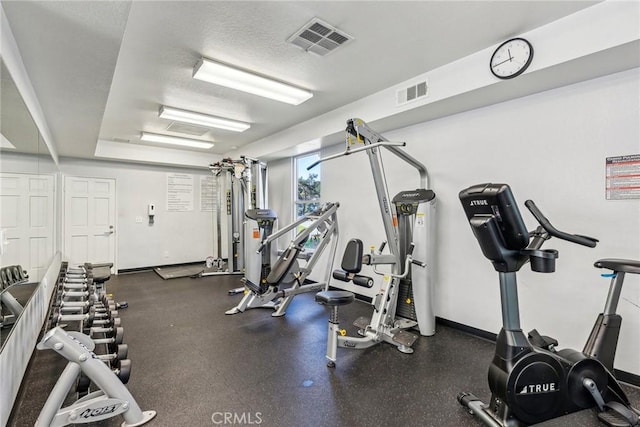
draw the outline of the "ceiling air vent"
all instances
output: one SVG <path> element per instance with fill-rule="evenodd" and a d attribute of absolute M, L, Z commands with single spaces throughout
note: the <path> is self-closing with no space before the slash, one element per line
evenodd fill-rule
<path fill-rule="evenodd" d="M 397 91 L 397 96 L 396 101 L 398 106 L 414 101 L 418 99 L 426 97 L 428 92 L 428 85 L 426 79 L 425 81 L 419 82 L 415 84 Z"/>
<path fill-rule="evenodd" d="M 195 136 L 201 136 L 208 132 L 210 129 L 204 127 L 193 125 L 176 122 L 172 122 L 167 128 L 167 131 L 185 134 Z"/>
<path fill-rule="evenodd" d="M 314 18 L 286 40 L 291 43 L 306 51 L 322 56 L 324 56 L 352 40 L 353 37 L 334 27 L 316 18 Z"/>

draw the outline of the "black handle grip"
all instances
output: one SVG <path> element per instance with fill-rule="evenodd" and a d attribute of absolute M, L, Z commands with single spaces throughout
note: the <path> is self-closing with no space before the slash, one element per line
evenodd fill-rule
<path fill-rule="evenodd" d="M 563 232 L 556 229 L 537 207 L 532 200 L 525 201 L 525 205 L 535 218 L 548 234 L 554 237 L 574 243 L 589 247 L 595 247 L 598 241 L 597 239 L 591 237 L 580 235 L 576 235 Z"/>
<path fill-rule="evenodd" d="M 412 259 L 411 263 L 424 268 L 425 267 L 427 266 L 425 262 L 420 261 L 413 259 Z"/>

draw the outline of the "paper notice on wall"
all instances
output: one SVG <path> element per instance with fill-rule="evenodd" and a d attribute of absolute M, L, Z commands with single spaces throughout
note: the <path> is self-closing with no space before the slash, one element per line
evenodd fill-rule
<path fill-rule="evenodd" d="M 640 153 L 633 155 L 626 155 L 606 158 L 606 200 L 640 199 Z"/>
<path fill-rule="evenodd" d="M 200 210 L 209 212 L 215 210 L 218 202 L 217 197 L 217 178 L 212 175 L 208 176 L 201 176 L 200 181 Z"/>
<path fill-rule="evenodd" d="M 177 173 L 169 173 L 167 176 L 167 211 L 180 212 L 193 211 L 194 197 L 194 179 L 193 175 Z"/>

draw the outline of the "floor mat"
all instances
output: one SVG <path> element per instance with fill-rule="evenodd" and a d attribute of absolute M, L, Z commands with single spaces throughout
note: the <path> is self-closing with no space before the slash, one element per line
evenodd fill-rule
<path fill-rule="evenodd" d="M 203 272 L 204 268 L 202 265 L 184 265 L 182 266 L 164 267 L 160 267 L 154 268 L 154 271 L 161 277 L 166 280 L 171 279 L 194 276 L 199 276 Z"/>

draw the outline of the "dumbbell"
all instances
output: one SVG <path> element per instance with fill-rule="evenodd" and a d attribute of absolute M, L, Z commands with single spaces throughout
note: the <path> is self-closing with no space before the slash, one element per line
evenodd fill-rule
<path fill-rule="evenodd" d="M 93 277 L 92 271 L 81 268 L 82 269 L 68 269 L 64 272 L 63 277 L 68 277 L 73 279 L 80 278 L 86 278 Z"/>
<path fill-rule="evenodd" d="M 128 348 L 127 344 L 108 344 L 107 347 L 108 353 L 104 354 L 96 354 L 96 357 L 101 360 L 108 364 L 113 368 L 117 368 L 117 364 L 121 361 L 127 359 L 128 353 Z"/>
<path fill-rule="evenodd" d="M 96 302 L 94 298 L 90 298 L 86 300 L 74 301 L 62 300 L 56 303 L 57 306 L 64 307 L 71 307 L 79 309 L 82 308 L 87 309 L 92 306 L 96 308 L 99 311 L 104 310 L 107 308 L 110 310 L 116 310 L 116 305 L 113 301 L 109 301 L 105 304 L 101 302 Z"/>
<path fill-rule="evenodd" d="M 78 267 L 68 267 L 66 271 L 69 274 L 85 274 L 87 273 L 87 269 L 82 266 Z"/>
<path fill-rule="evenodd" d="M 55 308 L 52 314 L 52 323 L 57 324 L 61 322 L 77 321 L 84 322 L 85 327 L 90 327 L 94 325 L 101 325 L 105 327 L 112 326 L 115 318 L 117 318 L 117 312 L 115 311 L 109 313 L 105 316 L 100 316 L 103 318 L 96 318 L 95 310 L 91 310 L 86 314 L 64 314 L 60 312 L 59 308 Z"/>
<path fill-rule="evenodd" d="M 82 292 L 94 292 L 93 285 L 89 286 L 87 283 L 72 284 L 61 282 L 59 282 L 56 291 L 57 293 Z"/>
<path fill-rule="evenodd" d="M 78 290 L 82 291 L 83 290 L 93 290 L 95 286 L 92 279 L 82 279 L 84 280 L 70 281 L 61 280 L 58 284 L 59 290 L 72 290 L 70 291 Z"/>
<path fill-rule="evenodd" d="M 119 302 L 115 302 L 112 298 L 112 294 L 101 293 L 100 296 L 96 296 L 96 294 L 92 294 L 89 299 L 96 302 L 97 304 L 100 303 L 104 306 L 108 306 L 115 305 L 115 309 L 127 308 L 129 304 L 125 301 Z"/>
<path fill-rule="evenodd" d="M 92 302 L 99 301 L 99 295 L 94 288 L 89 288 L 87 289 L 78 289 L 74 290 L 64 289 L 58 289 L 57 295 L 57 299 L 69 301 L 74 301 L 78 299 L 83 300 L 88 300 Z"/>
<path fill-rule="evenodd" d="M 123 307 L 123 303 L 118 303 L 114 301 L 111 297 L 111 295 L 107 296 L 109 295 L 102 293 L 104 294 L 98 295 L 94 295 L 89 299 L 93 300 L 96 305 L 100 305 L 100 304 L 104 307 L 111 306 L 115 306 L 115 309 L 122 308 L 126 308 L 127 304 L 125 301 Z"/>
<path fill-rule="evenodd" d="M 68 313 L 80 313 L 84 314 L 89 312 L 93 308 L 97 314 L 102 314 L 108 312 L 112 312 L 116 310 L 116 306 L 115 304 L 104 306 L 101 304 L 96 304 L 87 300 L 83 301 L 67 301 L 63 300 L 55 303 L 54 305 L 60 308 L 61 312 Z"/>
<path fill-rule="evenodd" d="M 124 359 L 116 362 L 114 368 L 112 365 L 111 369 L 114 373 L 120 380 L 123 384 L 127 384 L 130 378 L 131 370 L 131 361 L 128 359 Z M 76 383 L 76 390 L 78 398 L 82 398 L 88 394 L 90 390 L 91 381 L 88 376 L 81 372 Z"/>
<path fill-rule="evenodd" d="M 85 322 L 85 327 L 89 327 L 90 328 L 94 327 L 94 325 L 98 327 L 103 327 L 107 328 L 112 327 L 119 327 L 121 324 L 121 319 L 118 317 L 111 317 L 113 318 L 108 318 L 100 320 L 96 320 L 94 319 L 91 323 Z"/>
<path fill-rule="evenodd" d="M 105 293 L 99 292 L 94 284 L 89 285 L 91 286 L 78 286 L 74 288 L 66 287 L 61 285 L 58 289 L 58 294 L 61 294 L 61 299 L 78 298 L 83 298 L 89 300 L 93 302 L 101 302 L 105 305 L 108 305 L 112 300 L 107 297 Z"/>
<path fill-rule="evenodd" d="M 104 334 L 105 337 L 110 338 L 116 338 L 118 335 L 118 329 L 121 325 L 121 318 L 112 318 L 112 325 L 106 326 L 98 326 L 86 327 L 83 329 L 83 333 L 90 336 L 90 337 L 94 338 L 94 334 Z"/>
<path fill-rule="evenodd" d="M 91 281 L 93 281 L 93 277 L 91 274 L 81 275 L 70 275 L 68 274 L 61 278 L 64 283 L 85 283 Z"/>
<path fill-rule="evenodd" d="M 115 333 L 108 335 L 106 333 L 104 338 L 98 338 L 90 336 L 93 341 L 96 345 L 101 344 L 105 344 L 112 347 L 109 348 L 109 352 L 121 354 L 117 346 L 121 345 L 124 340 L 124 328 L 119 326 L 120 327 L 115 328 Z M 127 359 L 126 352 L 124 357 L 118 357 L 118 359 Z"/>
<path fill-rule="evenodd" d="M 131 370 L 131 359 L 124 359 L 122 360 L 118 360 L 112 368 L 111 368 L 114 373 L 120 380 L 123 384 L 127 384 L 130 378 Z M 87 395 L 90 387 L 91 381 L 87 375 L 83 372 L 81 372 L 76 383 L 76 391 L 80 397 Z"/>
<path fill-rule="evenodd" d="M 131 360 L 129 359 L 118 360 L 114 367 L 112 366 L 114 373 L 116 374 L 123 384 L 127 384 L 130 378 L 131 370 Z"/>
<path fill-rule="evenodd" d="M 86 275 L 67 275 L 61 276 L 59 282 L 66 286 L 71 287 L 78 284 L 94 284 L 94 279 L 92 274 L 88 274 Z"/>
<path fill-rule="evenodd" d="M 92 305 L 84 307 L 65 307 L 61 305 L 56 305 L 62 315 L 80 315 L 91 314 L 93 318 L 98 320 L 100 319 L 117 317 L 118 313 L 115 309 L 113 311 L 109 308 L 103 308 L 99 309 Z"/>
<path fill-rule="evenodd" d="M 102 303 L 105 304 L 104 302 L 105 300 L 109 301 L 109 304 L 115 304 L 115 308 L 118 309 L 123 309 L 128 307 L 128 303 L 126 301 L 116 302 L 112 299 L 108 297 L 107 296 L 106 294 L 102 294 Z"/>

